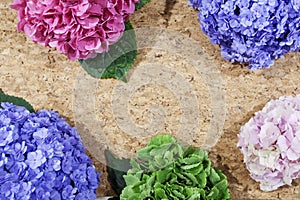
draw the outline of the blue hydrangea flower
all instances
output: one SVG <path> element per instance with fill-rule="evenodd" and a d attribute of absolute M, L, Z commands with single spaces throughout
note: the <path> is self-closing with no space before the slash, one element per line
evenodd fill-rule
<path fill-rule="evenodd" d="M 221 55 L 226 59 L 232 62 L 249 63 L 249 68 L 252 69 L 268 68 L 274 64 L 274 60 L 281 57 L 285 54 L 292 51 L 297 52 L 300 50 L 300 0 L 209 0 L 190 0 L 189 4 L 199 11 L 199 19 L 203 32 L 208 35 L 212 43 L 220 45 L 221 49 Z"/>
<path fill-rule="evenodd" d="M 42 110 L 35 113 L 30 113 L 26 108 L 8 103 L 2 103 L 0 110 L 0 200 L 13 199 L 17 200 L 56 199 L 54 200 L 67 199 L 94 200 L 96 197 L 96 191 L 100 178 L 100 174 L 96 172 L 91 160 L 85 153 L 85 148 L 75 128 L 71 127 L 59 114 L 53 111 Z"/>

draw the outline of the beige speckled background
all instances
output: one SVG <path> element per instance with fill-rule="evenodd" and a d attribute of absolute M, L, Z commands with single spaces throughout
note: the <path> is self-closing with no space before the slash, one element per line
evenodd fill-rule
<path fill-rule="evenodd" d="M 1 18 L 0 27 L 1 32 L 0 51 L 0 88 L 8 94 L 22 97 L 29 101 L 36 109 L 54 109 L 69 120 L 73 124 L 80 124 L 74 115 L 77 111 L 83 115 L 90 115 L 97 121 L 101 131 L 93 135 L 93 143 L 88 145 L 101 149 L 100 145 L 107 146 L 119 155 L 124 156 L 131 154 L 137 149 L 146 144 L 150 137 L 134 137 L 122 129 L 116 116 L 116 99 L 112 96 L 121 83 L 116 80 L 102 80 L 96 81 L 87 77 L 79 63 L 70 61 L 63 55 L 58 54 L 54 49 L 49 49 L 33 43 L 22 33 L 16 32 L 16 12 L 8 8 L 13 0 L 1 0 L 0 5 L 0 14 Z M 300 54 L 291 53 L 283 59 L 279 59 L 272 68 L 253 72 L 240 65 L 234 65 L 222 59 L 218 46 L 209 44 L 209 40 L 201 31 L 198 23 L 197 12 L 189 7 L 186 0 L 169 0 L 165 1 L 151 0 L 153 1 L 137 12 L 130 18 L 136 29 L 149 26 L 175 31 L 196 41 L 214 61 L 216 69 L 220 72 L 224 87 L 226 103 L 226 110 L 225 123 L 222 130 L 223 134 L 219 142 L 209 154 L 214 166 L 219 168 L 227 175 L 230 189 L 233 199 L 300 199 L 299 182 L 294 181 L 292 187 L 283 187 L 273 192 L 266 193 L 259 190 L 259 185 L 249 177 L 241 155 L 236 147 L 238 133 L 241 126 L 245 123 L 271 99 L 277 98 L 283 95 L 294 95 L 299 93 L 300 61 Z M 211 113 L 210 96 L 206 83 L 190 64 L 180 56 L 171 54 L 170 52 L 147 49 L 140 50 L 134 67 L 129 74 L 129 84 L 134 80 L 135 72 L 150 63 L 157 63 L 162 66 L 169 66 L 168 70 L 172 69 L 189 84 L 194 95 L 197 100 L 193 106 L 199 105 L 199 117 L 197 126 L 197 133 L 191 144 L 198 146 L 203 142 L 210 123 Z M 127 106 L 128 118 L 139 127 L 145 127 L 151 120 L 153 109 L 158 105 L 164 112 L 165 120 L 161 127 L 157 127 L 157 131 L 176 135 L 181 125 L 179 121 L 182 114 L 182 108 L 175 91 L 171 91 L 162 84 L 148 84 L 140 88 L 130 95 L 130 100 Z M 88 78 L 89 83 L 97 83 L 95 90 L 85 90 L 86 94 L 93 92 L 94 97 L 93 102 L 86 98 L 87 105 L 92 104 L 91 114 L 83 108 L 74 108 L 78 93 L 78 84 L 84 88 L 84 83 L 82 77 Z M 106 180 L 105 168 L 99 155 L 92 155 L 98 170 L 103 173 L 101 185 L 97 192 L 101 196 L 114 194 Z M 91 134 L 92 131 L 85 127 L 79 127 L 81 134 Z M 190 136 L 187 132 L 187 141 Z"/>

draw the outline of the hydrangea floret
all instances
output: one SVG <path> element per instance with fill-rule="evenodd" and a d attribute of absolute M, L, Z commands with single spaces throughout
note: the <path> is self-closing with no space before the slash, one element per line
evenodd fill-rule
<path fill-rule="evenodd" d="M 197 149 L 191 146 L 184 146 L 176 140 L 171 135 L 159 135 L 152 138 L 149 144 L 144 148 L 138 151 L 137 152 L 137 159 L 131 159 L 131 168 L 124 177 L 127 186 L 124 188 L 120 197 L 121 200 L 144 200 L 148 199 L 159 200 L 175 199 L 180 200 L 197 200 L 201 199 L 205 200 L 214 199 L 220 199 L 225 200 L 230 198 L 226 176 L 220 171 L 212 167 L 211 168 L 211 163 L 206 152 L 200 149 Z"/>
<path fill-rule="evenodd" d="M 220 45 L 221 49 L 221 53 L 224 58 L 232 62 L 246 63 L 250 63 L 249 68 L 253 69 L 268 68 L 274 64 L 274 60 L 281 57 L 285 54 L 292 51 L 296 52 L 300 50 L 300 1 L 296 0 L 210 0 L 190 0 L 190 5 L 199 10 L 199 19 L 203 32 L 208 35 L 212 43 Z"/>
<path fill-rule="evenodd" d="M 276 100 L 270 100 L 261 111 L 257 112 L 253 118 L 242 127 L 239 136 L 238 146 L 244 156 L 244 161 L 251 177 L 260 183 L 261 190 L 266 191 L 270 191 L 275 190 L 281 186 L 286 185 L 291 185 L 292 181 L 300 178 L 300 94 L 295 97 L 289 96 L 285 97 L 283 96 Z"/>
<path fill-rule="evenodd" d="M 14 199 L 18 200 L 35 199 L 51 199 L 60 200 L 58 199 L 93 200 L 96 198 L 96 189 L 100 180 L 100 175 L 96 171 L 91 160 L 85 152 L 85 148 L 75 128 L 71 127 L 59 114 L 53 111 L 41 110 L 35 113 L 30 113 L 25 107 L 19 106 L 9 103 L 1 103 L 0 114 L 0 199 Z"/>
<path fill-rule="evenodd" d="M 36 0 L 15 0 L 11 7 L 18 11 L 18 30 L 24 32 L 35 42 L 42 45 L 50 47 L 55 47 L 58 51 L 67 55 L 70 60 L 93 58 L 99 53 L 105 52 L 109 50 L 109 46 L 117 42 L 122 36 L 125 29 L 124 21 L 128 21 L 130 14 L 135 12 L 135 4 L 139 0 L 51 0 L 46 0 L 42 1 Z"/>

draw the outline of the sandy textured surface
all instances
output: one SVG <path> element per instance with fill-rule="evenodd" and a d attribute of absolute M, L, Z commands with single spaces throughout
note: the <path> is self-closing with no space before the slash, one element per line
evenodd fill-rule
<path fill-rule="evenodd" d="M 107 147 L 120 156 L 132 155 L 134 151 L 146 144 L 150 137 L 158 133 L 169 133 L 181 139 L 186 143 L 202 147 L 209 137 L 207 133 L 214 134 L 223 133 L 217 144 L 210 150 L 210 157 L 215 167 L 219 168 L 227 175 L 230 189 L 233 199 L 300 199 L 299 182 L 293 182 L 292 187 L 283 187 L 273 192 L 266 193 L 259 190 L 259 184 L 250 178 L 243 162 L 243 158 L 236 147 L 238 130 L 245 123 L 270 100 L 285 95 L 294 95 L 299 93 L 300 61 L 300 54 L 292 53 L 276 61 L 274 66 L 268 69 L 253 72 L 240 65 L 234 65 L 222 59 L 218 46 L 209 44 L 209 40 L 201 31 L 198 23 L 197 12 L 190 8 L 185 0 L 170 0 L 164 1 L 154 0 L 131 17 L 131 21 L 136 28 L 155 28 L 167 32 L 167 36 L 162 34 L 160 39 L 164 40 L 173 34 L 175 38 L 180 35 L 185 39 L 174 39 L 173 44 L 184 52 L 180 54 L 172 48 L 168 48 L 161 40 L 154 41 L 152 46 L 141 46 L 137 60 L 133 68 L 128 75 L 128 84 L 115 80 L 96 80 L 88 76 L 77 62 L 70 61 L 63 55 L 58 54 L 54 49 L 49 49 L 33 43 L 22 33 L 16 32 L 16 12 L 9 8 L 10 0 L 1 0 L 0 5 L 0 14 L 2 19 L 0 23 L 1 36 L 0 45 L 0 88 L 8 94 L 23 97 L 33 105 L 35 109 L 52 109 L 57 111 L 71 123 L 76 124 L 83 139 L 93 157 L 98 170 L 103 173 L 101 186 L 98 191 L 100 196 L 113 194 L 106 179 L 105 168 L 102 150 Z M 199 49 L 190 48 L 180 42 L 194 40 Z M 193 58 L 202 59 L 203 69 L 195 65 Z M 191 59 L 190 52 L 200 54 Z M 218 89 L 224 91 L 224 95 L 216 92 Z M 219 83 L 217 90 L 212 89 Z"/>

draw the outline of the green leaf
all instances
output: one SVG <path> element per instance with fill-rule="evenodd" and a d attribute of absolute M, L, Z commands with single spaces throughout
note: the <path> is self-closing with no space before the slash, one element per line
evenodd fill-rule
<path fill-rule="evenodd" d="M 137 163 L 135 159 L 131 158 L 130 160 L 130 164 L 132 168 L 133 169 L 131 169 L 128 171 L 132 173 L 136 173 L 140 171 L 141 171 L 141 169 L 139 163 Z"/>
<path fill-rule="evenodd" d="M 156 147 L 152 149 L 149 153 L 150 153 L 150 156 L 159 156 L 161 157 L 166 153 L 170 146 L 170 144 L 166 144 L 168 145 L 163 145 L 159 146 L 159 148 Z"/>
<path fill-rule="evenodd" d="M 158 168 L 162 168 L 166 166 L 167 165 L 169 164 L 165 162 L 167 161 L 160 156 L 154 156 L 154 159 L 156 163 L 155 163 L 157 167 Z"/>
<path fill-rule="evenodd" d="M 193 174 L 189 173 L 185 173 L 183 172 L 184 175 L 191 181 L 193 186 L 194 186 L 198 184 L 198 180 L 197 179 Z"/>
<path fill-rule="evenodd" d="M 165 168 L 167 169 L 156 171 L 157 182 L 158 181 L 160 183 L 164 183 L 165 181 L 169 179 L 170 175 L 172 169 L 170 168 Z"/>
<path fill-rule="evenodd" d="M 211 173 L 211 161 L 207 159 L 208 160 L 204 160 L 202 163 L 204 168 L 205 173 L 208 175 Z"/>
<path fill-rule="evenodd" d="M 220 170 L 216 169 L 215 170 L 216 172 L 219 176 L 221 180 L 221 181 L 217 183 L 214 187 L 218 188 L 219 193 L 219 197 L 221 197 L 223 199 L 230 199 L 230 194 L 228 188 L 228 183 L 226 177 Z"/>
<path fill-rule="evenodd" d="M 139 3 L 135 4 L 135 10 L 137 10 L 141 8 L 146 4 L 150 2 L 152 0 L 139 0 Z"/>
<path fill-rule="evenodd" d="M 221 179 L 219 175 L 215 170 L 214 168 L 211 168 L 211 172 L 209 176 L 209 178 L 210 182 L 214 185 L 218 183 Z"/>
<path fill-rule="evenodd" d="M 178 190 L 173 190 L 172 193 L 177 197 L 183 199 L 185 199 L 185 197 L 182 193 L 177 191 Z"/>
<path fill-rule="evenodd" d="M 165 192 L 162 188 L 155 188 L 154 193 L 155 199 L 168 199 L 168 197 Z"/>
<path fill-rule="evenodd" d="M 156 146 L 160 146 L 166 144 L 171 144 L 176 142 L 176 140 L 170 135 L 164 134 L 160 134 L 162 135 L 159 135 L 155 137 L 152 138 L 149 143 L 148 146 L 154 145 Z"/>
<path fill-rule="evenodd" d="M 132 186 L 132 190 L 137 193 L 139 193 L 145 189 L 142 189 L 146 187 L 145 186 L 146 181 L 145 180 L 141 180 L 138 178 L 136 179 L 141 181 L 138 181 L 133 184 L 135 185 L 130 185 Z M 146 192 L 148 192 L 147 190 Z"/>
<path fill-rule="evenodd" d="M 120 195 L 120 200 L 142 200 L 142 199 L 139 193 L 135 193 L 132 189 L 133 188 L 127 187 L 122 191 L 121 197 Z"/>
<path fill-rule="evenodd" d="M 121 39 L 117 42 L 109 47 L 109 51 L 99 54 L 94 58 L 83 60 L 79 60 L 79 62 L 86 71 L 92 76 L 96 78 L 106 79 L 107 78 L 115 78 L 127 82 L 126 78 L 126 74 L 129 69 L 133 64 L 135 60 L 137 55 L 137 51 L 136 36 L 133 27 L 129 21 L 125 23 L 125 30 L 123 35 Z"/>
<path fill-rule="evenodd" d="M 112 187 L 116 193 L 116 194 L 120 195 L 122 191 L 126 186 L 126 183 L 123 177 L 131 167 L 130 164 L 130 160 L 128 159 L 117 159 L 109 150 L 105 150 L 105 155 L 107 163 L 108 179 L 110 182 Z"/>
<path fill-rule="evenodd" d="M 193 195 L 194 191 L 193 189 L 195 188 L 190 187 L 186 187 L 185 186 L 184 191 L 186 195 L 186 196 L 190 196 Z"/>
<path fill-rule="evenodd" d="M 138 182 L 140 181 L 136 176 L 132 175 L 128 174 L 130 175 L 124 175 L 124 178 L 127 185 L 134 185 Z"/>
<path fill-rule="evenodd" d="M 184 170 L 187 170 L 192 169 L 197 167 L 202 163 L 198 162 L 200 163 L 197 163 L 189 165 L 184 165 L 180 167 Z"/>
<path fill-rule="evenodd" d="M 151 147 L 146 147 L 137 151 L 137 155 L 138 159 L 143 160 L 150 160 L 152 159 L 152 155 L 151 157 L 150 152 L 152 149 Z"/>
<path fill-rule="evenodd" d="M 178 182 L 178 176 L 177 178 L 176 174 L 172 173 L 170 177 L 171 177 L 169 182 L 170 184 L 174 184 Z"/>
<path fill-rule="evenodd" d="M 190 173 L 195 175 L 200 173 L 203 169 L 203 165 L 201 164 L 197 167 L 186 170 L 186 172 Z"/>
<path fill-rule="evenodd" d="M 185 158 L 182 160 L 183 163 L 189 165 L 197 163 L 200 163 L 202 161 L 199 156 L 193 154 L 191 157 Z"/>
<path fill-rule="evenodd" d="M 34 112 L 34 110 L 32 106 L 32 105 L 22 98 L 17 97 L 4 94 L 2 90 L 0 88 L 0 103 L 3 102 L 7 102 L 15 104 L 13 105 L 21 106 L 25 107 L 29 112 Z"/>
<path fill-rule="evenodd" d="M 202 172 L 196 176 L 199 184 L 200 186 L 200 187 L 204 188 L 206 186 L 207 182 L 207 176 L 205 172 Z"/>
<path fill-rule="evenodd" d="M 228 188 L 228 184 L 226 180 L 225 179 L 221 181 L 214 186 L 214 187 L 218 189 L 219 193 L 219 198 L 226 199 L 230 199 L 230 196 Z"/>
<path fill-rule="evenodd" d="M 147 188 L 151 190 L 151 189 L 153 186 L 155 182 L 155 176 L 151 176 L 146 180 L 146 184 Z"/>
<path fill-rule="evenodd" d="M 174 159 L 173 156 L 173 152 L 169 151 L 166 151 L 164 154 L 164 159 L 167 159 L 169 161 Z"/>
<path fill-rule="evenodd" d="M 187 146 L 189 147 L 185 148 L 183 155 L 183 157 L 188 157 L 190 155 L 196 154 L 197 150 L 192 146 Z"/>
<path fill-rule="evenodd" d="M 199 188 L 200 199 L 206 199 L 206 194 L 204 189 L 202 187 L 200 190 Z"/>
<path fill-rule="evenodd" d="M 126 200 L 142 200 L 142 197 L 141 199 L 140 194 L 135 194 L 131 196 L 127 199 L 123 199 Z"/>
<path fill-rule="evenodd" d="M 220 199 L 221 200 L 221 198 L 219 198 L 219 190 L 215 187 L 213 187 L 210 191 L 210 192 L 207 196 L 207 200 L 213 200 Z"/>
<path fill-rule="evenodd" d="M 188 199 L 189 200 L 199 200 L 199 196 L 201 196 L 201 194 L 199 190 L 198 192 L 191 195 Z M 201 192 L 204 193 L 204 192 L 203 188 Z M 200 199 L 202 199 L 201 197 Z M 199 195 L 199 193 L 200 193 L 200 194 Z"/>

